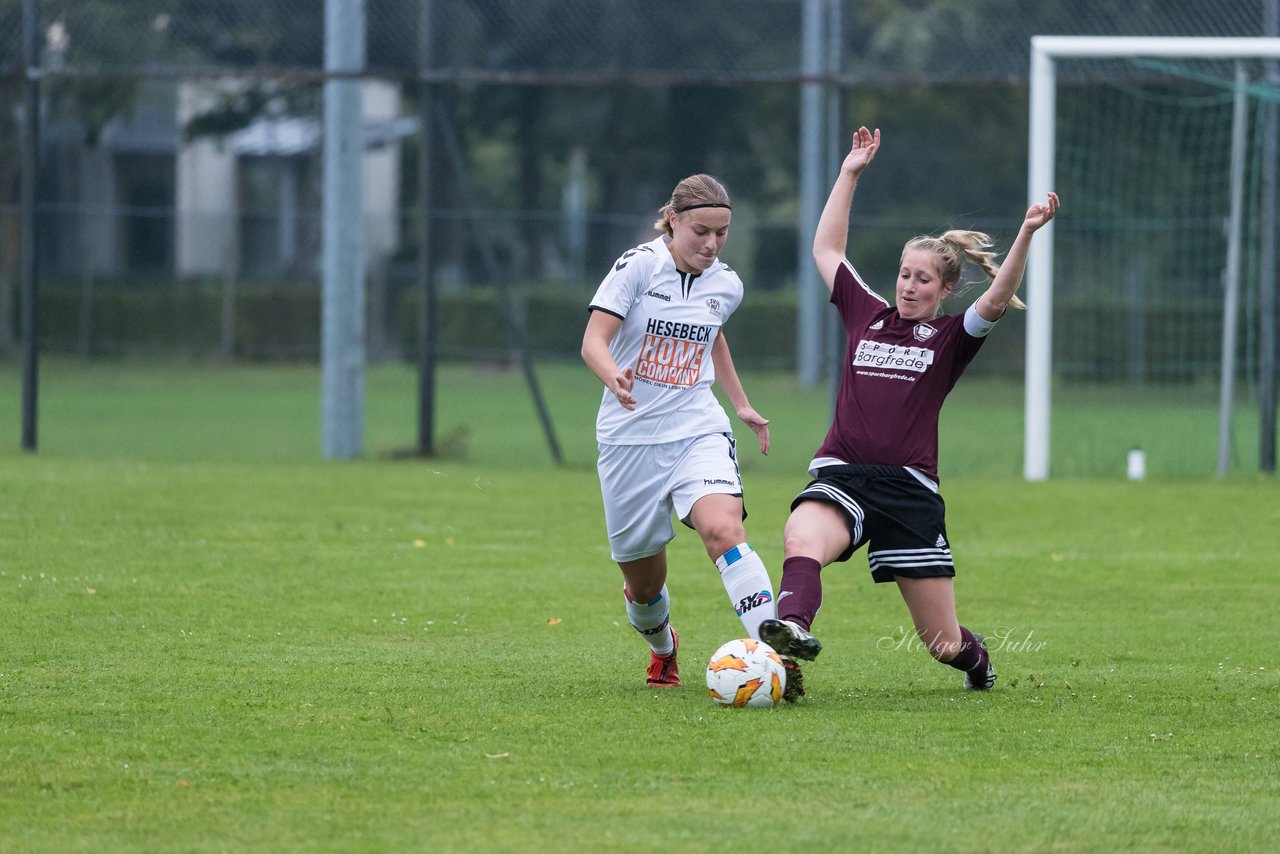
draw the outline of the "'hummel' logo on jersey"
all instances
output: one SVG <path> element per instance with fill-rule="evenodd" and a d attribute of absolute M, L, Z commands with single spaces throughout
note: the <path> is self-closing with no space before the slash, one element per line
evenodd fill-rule
<path fill-rule="evenodd" d="M 651 290 L 645 293 L 646 296 L 658 299 L 667 302 L 671 302 L 672 296 Z"/>
<path fill-rule="evenodd" d="M 873 330 L 878 330 L 883 329 L 884 324 L 883 320 L 879 320 L 872 324 L 869 328 Z"/>

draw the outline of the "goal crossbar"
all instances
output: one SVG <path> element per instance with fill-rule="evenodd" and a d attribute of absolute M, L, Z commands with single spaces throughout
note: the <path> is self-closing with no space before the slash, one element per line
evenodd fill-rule
<path fill-rule="evenodd" d="M 1062 59 L 1116 58 L 1247 59 L 1280 60 L 1280 38 L 1240 38 L 1032 36 L 1031 45 L 1029 124 L 1028 203 L 1040 202 L 1054 187 L 1056 108 L 1056 62 Z M 1027 266 L 1027 340 L 1025 362 L 1024 479 L 1041 482 L 1049 477 L 1049 440 L 1053 303 L 1053 222 L 1049 223 L 1031 246 Z"/>

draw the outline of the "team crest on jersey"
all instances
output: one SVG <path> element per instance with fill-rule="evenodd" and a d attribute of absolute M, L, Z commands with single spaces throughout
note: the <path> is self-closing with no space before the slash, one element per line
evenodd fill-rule
<path fill-rule="evenodd" d="M 706 304 L 713 315 L 720 316 L 720 304 L 718 300 L 714 298 L 707 298 Z"/>
<path fill-rule="evenodd" d="M 879 330 L 883 329 L 884 325 L 883 320 L 878 320 L 870 326 L 869 329 L 874 330 Z"/>
<path fill-rule="evenodd" d="M 913 335 L 917 340 L 924 341 L 930 338 L 935 334 L 937 330 L 929 324 L 921 323 L 915 326 L 913 330 Z"/>

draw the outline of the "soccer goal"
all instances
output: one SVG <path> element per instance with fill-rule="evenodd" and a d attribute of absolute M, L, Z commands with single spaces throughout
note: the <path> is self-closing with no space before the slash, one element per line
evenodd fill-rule
<path fill-rule="evenodd" d="M 1097 424 L 1096 460 L 1068 463 L 1070 473 L 1124 472 L 1125 447 L 1161 441 L 1161 431 L 1194 428 L 1171 422 L 1194 406 L 1218 406 L 1218 474 L 1232 463 L 1233 410 L 1241 397 L 1237 382 L 1259 389 L 1260 413 L 1276 405 L 1264 392 L 1275 384 L 1276 105 L 1280 98 L 1280 38 L 1036 37 L 1031 42 L 1028 192 L 1033 202 L 1055 189 L 1063 199 L 1063 213 L 1037 236 L 1028 259 L 1024 478 L 1038 482 L 1050 475 L 1050 415 L 1056 387 L 1086 388 L 1119 406 L 1161 401 L 1149 409 L 1150 430 Z M 1212 449 L 1200 460 L 1178 460 L 1180 475 L 1213 470 Z"/>

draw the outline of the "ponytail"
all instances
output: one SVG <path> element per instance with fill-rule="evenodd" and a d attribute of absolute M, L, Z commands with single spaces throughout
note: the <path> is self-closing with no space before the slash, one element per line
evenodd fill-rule
<path fill-rule="evenodd" d="M 999 264 L 995 261 L 999 254 L 992 250 L 994 243 L 989 235 L 982 232 L 966 230 L 948 230 L 939 237 L 920 236 L 912 239 L 904 246 L 903 254 L 916 249 L 923 249 L 934 252 L 938 256 L 940 271 L 944 285 L 950 284 L 954 290 L 962 284 L 960 280 L 964 259 L 982 269 L 988 280 L 994 280 L 999 270 Z M 1019 309 L 1026 309 L 1026 304 L 1015 295 L 1011 297 L 1009 305 Z"/>

